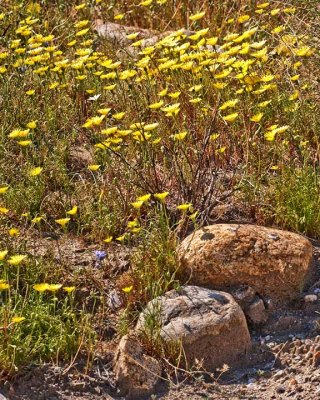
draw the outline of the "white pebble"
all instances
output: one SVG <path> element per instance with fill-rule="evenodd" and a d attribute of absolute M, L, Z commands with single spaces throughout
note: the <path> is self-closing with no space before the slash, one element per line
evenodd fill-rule
<path fill-rule="evenodd" d="M 317 302 L 318 298 L 317 295 L 311 294 L 304 296 L 304 301 L 307 303 L 312 303 Z"/>

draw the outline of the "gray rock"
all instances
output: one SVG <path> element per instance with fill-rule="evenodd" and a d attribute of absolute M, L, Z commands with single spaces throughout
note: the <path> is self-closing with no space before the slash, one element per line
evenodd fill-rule
<path fill-rule="evenodd" d="M 119 295 L 117 290 L 113 289 L 108 295 L 107 299 L 107 303 L 109 308 L 114 311 L 115 310 L 122 306 L 123 303 Z"/>
<path fill-rule="evenodd" d="M 116 380 L 120 391 L 120 395 L 125 396 L 126 399 L 141 399 L 150 396 L 154 391 L 157 383 L 161 376 L 162 369 L 160 363 L 153 358 L 143 353 L 143 350 L 137 338 L 132 335 L 126 335 L 121 340 L 118 346 L 114 359 L 114 371 Z"/>
<path fill-rule="evenodd" d="M 244 313 L 230 294 L 193 286 L 186 286 L 177 290 L 173 290 L 149 303 L 139 318 L 136 329 L 152 336 L 159 335 L 167 345 L 182 346 L 187 365 L 191 365 L 201 360 L 205 369 L 212 370 L 224 364 L 233 365 L 240 361 L 244 362 L 246 354 L 252 345 Z"/>

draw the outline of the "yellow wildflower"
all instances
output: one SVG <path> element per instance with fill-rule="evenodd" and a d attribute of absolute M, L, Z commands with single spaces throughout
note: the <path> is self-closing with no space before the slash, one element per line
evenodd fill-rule
<path fill-rule="evenodd" d="M 155 199 L 156 199 L 163 202 L 165 199 L 169 194 L 169 192 L 163 192 L 161 193 L 156 193 L 153 195 Z"/>
<path fill-rule="evenodd" d="M 137 209 L 140 209 L 144 203 L 144 201 L 139 200 L 141 201 L 136 201 L 131 203 L 132 206 Z"/>
<path fill-rule="evenodd" d="M 34 121 L 29 121 L 31 122 L 27 123 L 27 128 L 31 129 L 35 129 L 37 125 L 37 121 L 36 120 L 32 120 Z"/>
<path fill-rule="evenodd" d="M 190 16 L 189 18 L 191 21 L 195 21 L 200 19 L 204 17 L 205 13 L 204 10 L 203 12 L 199 12 Z"/>
<path fill-rule="evenodd" d="M 20 233 L 18 229 L 16 228 L 12 228 L 10 229 L 9 230 L 9 235 L 12 237 L 16 237 L 20 235 Z"/>
<path fill-rule="evenodd" d="M 30 131 L 30 129 L 25 129 L 27 130 L 14 130 L 7 136 L 10 138 L 23 138 L 27 137 Z"/>
<path fill-rule="evenodd" d="M 176 141 L 180 141 L 184 140 L 188 133 L 187 131 L 183 131 L 183 132 L 173 135 L 173 139 Z"/>
<path fill-rule="evenodd" d="M 29 175 L 32 177 L 34 177 L 40 175 L 43 169 L 42 167 L 36 167 L 34 168 L 29 171 Z"/>
<path fill-rule="evenodd" d="M 103 109 L 99 109 L 98 112 L 102 115 L 107 115 L 111 110 L 111 108 L 105 108 Z"/>
<path fill-rule="evenodd" d="M 33 223 L 38 223 L 44 218 L 41 216 L 37 217 L 35 217 L 30 221 Z"/>
<path fill-rule="evenodd" d="M 230 122 L 234 122 L 237 118 L 239 114 L 237 113 L 234 113 L 227 115 L 223 117 L 222 117 L 225 121 Z"/>
<path fill-rule="evenodd" d="M 120 120 L 124 118 L 125 114 L 125 112 L 118 112 L 120 113 L 113 114 L 112 117 L 113 118 L 117 120 Z"/>
<path fill-rule="evenodd" d="M 9 258 L 8 263 L 13 266 L 16 266 L 22 263 L 27 257 L 26 255 L 14 255 Z"/>
<path fill-rule="evenodd" d="M 14 316 L 11 321 L 13 323 L 19 323 L 25 320 L 25 317 L 19 316 Z"/>
<path fill-rule="evenodd" d="M 176 207 L 178 210 L 185 211 L 189 210 L 192 206 L 192 204 L 190 203 L 184 203 L 182 204 L 181 204 Z"/>
<path fill-rule="evenodd" d="M 66 212 L 67 214 L 71 215 L 75 215 L 77 213 L 78 209 L 78 208 L 75 204 L 72 209 Z"/>
<path fill-rule="evenodd" d="M 61 226 L 64 227 L 69 223 L 70 219 L 71 218 L 59 218 L 61 219 L 56 219 L 55 222 Z"/>
<path fill-rule="evenodd" d="M 233 99 L 235 100 L 229 100 L 223 103 L 219 108 L 219 110 L 224 110 L 231 107 L 235 107 L 235 105 L 240 101 L 237 99 Z"/>
<path fill-rule="evenodd" d="M 0 291 L 2 290 L 6 290 L 10 288 L 10 285 L 8 283 L 1 281 L 0 282 Z"/>
<path fill-rule="evenodd" d="M 2 194 L 6 193 L 9 187 L 7 186 L 3 186 L 5 187 L 0 187 L 0 194 Z"/>
<path fill-rule="evenodd" d="M 62 287 L 62 284 L 48 284 L 47 290 L 50 291 L 54 292 L 58 290 Z"/>
<path fill-rule="evenodd" d="M 80 29 L 81 29 L 88 25 L 89 24 L 89 20 L 82 20 L 80 21 L 79 21 L 74 24 L 75 28 Z"/>
<path fill-rule="evenodd" d="M 98 164 L 92 164 L 88 166 L 88 169 L 92 171 L 96 171 L 102 166 Z"/>
<path fill-rule="evenodd" d="M 164 102 L 163 100 L 160 101 L 149 105 L 149 108 L 155 110 L 161 108 L 163 106 Z"/>
<path fill-rule="evenodd" d="M 176 116 L 180 111 L 180 103 L 176 103 L 172 105 L 170 105 L 166 107 L 161 108 L 162 111 L 166 113 L 165 115 L 170 117 L 172 116 Z"/>
<path fill-rule="evenodd" d="M 85 29 L 78 31 L 76 34 L 77 37 L 82 36 L 84 36 L 89 30 L 89 28 L 85 28 Z"/>
<path fill-rule="evenodd" d="M 18 141 L 18 144 L 23 147 L 26 147 L 32 144 L 32 141 L 30 140 L 26 140 L 22 141 Z"/>
<path fill-rule="evenodd" d="M 168 88 L 165 88 L 157 94 L 161 97 L 162 97 L 166 96 L 168 91 Z"/>
<path fill-rule="evenodd" d="M 139 201 L 145 202 L 149 200 L 151 196 L 151 194 L 147 194 L 140 196 L 136 199 Z"/>
<path fill-rule="evenodd" d="M 126 287 L 122 288 L 122 291 L 125 293 L 129 293 L 133 290 L 133 286 L 128 286 L 130 287 Z"/>
<path fill-rule="evenodd" d="M 33 289 L 41 293 L 46 291 L 47 289 L 48 291 L 48 286 L 50 286 L 46 283 L 39 283 L 41 284 L 37 284 L 33 285 Z"/>
<path fill-rule="evenodd" d="M 3 261 L 7 255 L 8 254 L 8 250 L 2 250 L 4 251 L 0 251 L 0 261 Z"/>
<path fill-rule="evenodd" d="M 263 114 L 264 113 L 260 113 L 253 115 L 250 119 L 250 121 L 256 122 L 260 122 L 261 118 L 262 120 Z"/>
<path fill-rule="evenodd" d="M 123 242 L 126 236 L 126 234 L 123 234 L 123 235 L 116 238 L 117 241 L 122 242 Z"/>
<path fill-rule="evenodd" d="M 144 6 L 148 6 L 152 4 L 153 0 L 145 0 L 141 2 L 140 1 L 139 5 Z"/>
<path fill-rule="evenodd" d="M 241 24 L 249 20 L 250 18 L 250 16 L 248 15 L 243 15 L 238 18 L 238 22 Z"/>

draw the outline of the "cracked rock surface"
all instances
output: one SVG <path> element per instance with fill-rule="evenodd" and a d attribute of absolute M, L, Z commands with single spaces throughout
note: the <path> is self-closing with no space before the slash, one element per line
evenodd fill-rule
<path fill-rule="evenodd" d="M 191 277 L 189 283 L 213 289 L 224 290 L 230 287 L 245 284 L 250 286 L 261 296 L 269 297 L 277 302 L 286 302 L 298 297 L 312 272 L 312 245 L 308 240 L 297 234 L 276 229 L 244 224 L 216 224 L 197 230 L 182 241 L 178 251 L 182 269 L 180 273 Z"/>
<path fill-rule="evenodd" d="M 191 364 L 198 360 L 203 360 L 203 365 L 205 369 L 211 370 L 224 364 L 235 365 L 238 360 L 243 361 L 251 345 L 251 341 L 244 313 L 230 294 L 193 286 L 185 286 L 177 290 L 173 290 L 150 302 L 140 317 L 136 330 L 155 335 L 155 330 L 159 330 L 161 336 L 166 343 L 182 345 L 187 362 Z"/>

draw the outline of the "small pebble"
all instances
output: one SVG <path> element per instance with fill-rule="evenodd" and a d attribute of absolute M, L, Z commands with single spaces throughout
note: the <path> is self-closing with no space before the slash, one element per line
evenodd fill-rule
<path fill-rule="evenodd" d="M 298 384 L 297 380 L 294 378 L 292 378 L 289 382 L 289 386 L 294 386 Z"/>
<path fill-rule="evenodd" d="M 281 394 L 285 393 L 286 390 L 285 387 L 281 386 L 279 386 L 276 388 L 276 392 L 279 394 Z"/>
<path fill-rule="evenodd" d="M 270 233 L 268 236 L 269 238 L 275 241 L 279 240 L 280 238 L 278 234 L 274 233 Z"/>
<path fill-rule="evenodd" d="M 285 371 L 283 370 L 281 370 L 279 371 L 273 375 L 273 378 L 277 380 L 277 379 L 281 378 L 285 375 Z"/>
<path fill-rule="evenodd" d="M 313 294 L 308 295 L 304 296 L 304 301 L 307 303 L 312 303 L 317 302 L 318 298 L 317 295 Z"/>

